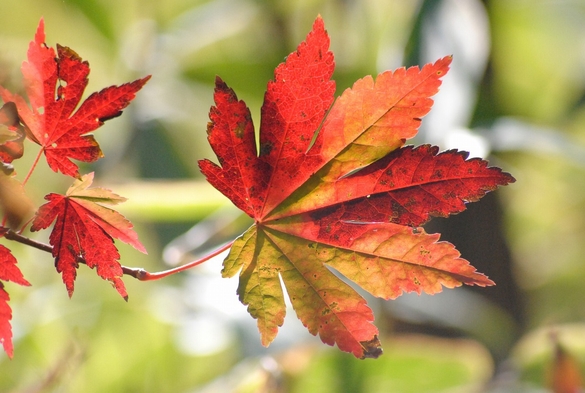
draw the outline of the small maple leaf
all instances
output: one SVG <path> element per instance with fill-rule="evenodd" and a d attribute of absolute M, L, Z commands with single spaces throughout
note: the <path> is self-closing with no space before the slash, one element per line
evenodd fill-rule
<path fill-rule="evenodd" d="M 41 146 L 50 167 L 55 172 L 59 171 L 66 175 L 79 178 L 78 166 L 69 159 L 74 159 L 85 162 L 92 162 L 102 157 L 103 153 L 94 137 L 87 134 L 95 130 L 108 120 L 119 116 L 124 108 L 134 99 L 135 95 L 150 78 L 150 76 L 118 86 L 111 86 L 90 95 L 77 109 L 88 82 L 89 64 L 81 59 L 72 49 L 57 44 L 57 52 L 45 44 L 44 22 L 41 18 L 34 40 L 30 43 L 27 55 L 28 61 L 23 63 L 22 69 L 27 93 L 31 107 L 28 106 L 24 98 L 0 87 L 0 96 L 6 102 L 15 102 L 19 116 L 28 129 L 27 137 Z"/>
<path fill-rule="evenodd" d="M 207 137 L 221 165 L 204 159 L 198 164 L 209 182 L 255 220 L 255 224 L 235 241 L 224 263 L 223 276 L 230 277 L 240 272 L 238 296 L 257 321 L 263 344 L 268 346 L 284 321 L 285 307 L 282 280 L 298 317 L 313 335 L 319 334 L 322 341 L 362 358 L 379 356 L 382 352 L 372 311 L 361 296 L 328 268 L 333 268 L 375 296 L 391 299 L 412 291 L 433 294 L 462 284 L 486 286 L 494 283 L 470 265 L 449 242 L 438 242 L 439 234 L 429 234 L 417 227 L 433 216 L 443 217 L 463 211 L 467 202 L 476 201 L 489 191 L 514 181 L 513 177 L 479 159 L 467 160 L 467 153 L 453 150 L 441 153 L 433 146 L 403 147 L 406 140 L 416 134 L 422 117 L 427 114 L 452 58 L 446 57 L 423 67 L 402 68 L 361 79 L 334 101 L 335 83 L 330 80 L 334 67 L 333 55 L 329 50 L 329 39 L 320 16 L 304 42 L 276 68 L 274 81 L 269 82 L 261 113 L 259 153 L 256 149 L 254 129 L 248 108 L 220 78 L 216 79 L 215 106 L 211 108 Z"/>
<path fill-rule="evenodd" d="M 127 200 L 103 188 L 89 188 L 93 181 L 93 172 L 75 181 L 65 195 L 50 193 L 45 198 L 48 202 L 40 207 L 31 227 L 31 231 L 36 231 L 47 228 L 55 219 L 56 222 L 49 239 L 50 243 L 53 247 L 52 253 L 55 258 L 55 265 L 58 272 L 62 273 L 63 280 L 71 297 L 79 262 L 83 262 L 91 268 L 96 268 L 99 276 L 112 282 L 117 291 L 126 299 L 127 294 L 121 278 L 123 274 L 122 268 L 118 261 L 120 256 L 114 244 L 114 237 L 132 246 L 141 252 L 146 253 L 144 246 L 140 243 L 131 223 L 119 213 L 103 205 L 115 205 Z"/>
<path fill-rule="evenodd" d="M 21 285 L 30 286 L 30 284 L 23 276 L 21 272 L 16 265 L 17 261 L 8 248 L 7 248 L 0 244 L 0 331 L 0 343 L 2 343 L 4 350 L 10 358 L 13 356 L 12 332 L 10 322 L 12 318 L 12 310 L 8 304 L 9 296 L 5 290 L 4 285 L 1 281 L 10 281 Z M 0 231 L 0 235 L 4 235 L 6 228 L 2 228 Z"/>

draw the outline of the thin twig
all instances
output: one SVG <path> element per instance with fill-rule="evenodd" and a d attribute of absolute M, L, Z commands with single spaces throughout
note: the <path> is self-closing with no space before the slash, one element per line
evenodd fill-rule
<path fill-rule="evenodd" d="M 230 242 L 201 258 L 187 263 L 185 265 L 179 266 L 175 268 L 160 272 L 150 273 L 142 269 L 136 269 L 124 268 L 129 270 L 127 274 L 131 275 L 141 281 L 151 281 L 161 279 L 170 275 L 178 273 L 187 270 L 205 262 L 212 258 L 229 249 L 232 245 L 234 241 L 230 241 Z M 136 275 L 132 274 L 136 271 Z"/>
<path fill-rule="evenodd" d="M 154 281 L 189 269 L 201 264 L 225 251 L 231 247 L 233 243 L 233 240 L 209 254 L 199 259 L 187 263 L 187 264 L 171 269 L 159 272 L 151 273 L 142 268 L 133 268 L 122 266 L 123 274 L 133 277 L 140 281 Z M 53 250 L 52 246 L 29 238 L 18 233 L 8 228 L 4 233 L 4 237 L 9 240 L 15 241 L 52 254 Z M 79 255 L 77 262 L 85 264 L 85 260 Z"/>
<path fill-rule="evenodd" d="M 5 232 L 4 236 L 6 239 L 15 241 L 38 249 L 52 254 L 53 248 L 52 246 L 41 242 L 36 241 L 20 234 L 9 229 Z"/>

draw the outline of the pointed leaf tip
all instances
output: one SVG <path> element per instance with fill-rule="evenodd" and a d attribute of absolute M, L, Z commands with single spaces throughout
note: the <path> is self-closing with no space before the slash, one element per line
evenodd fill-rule
<path fill-rule="evenodd" d="M 46 40 L 45 34 L 45 30 L 44 32 L 45 26 L 44 17 L 41 17 L 35 34 L 35 42 L 40 45 L 45 43 L 45 38 Z"/>

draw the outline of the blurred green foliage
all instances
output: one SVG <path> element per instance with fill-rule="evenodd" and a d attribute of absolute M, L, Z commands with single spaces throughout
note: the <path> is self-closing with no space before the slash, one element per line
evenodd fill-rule
<path fill-rule="evenodd" d="M 363 391 L 432 392 L 481 389 L 493 392 L 532 392 L 545 385 L 553 346 L 546 333 L 555 326 L 560 341 L 581 360 L 585 358 L 582 336 L 585 318 L 585 130 L 585 3 L 513 0 L 468 1 L 461 12 L 475 13 L 486 20 L 486 37 L 473 41 L 475 30 L 460 30 L 456 39 L 471 40 L 472 48 L 486 46 L 486 61 L 479 59 L 479 77 L 464 79 L 471 94 L 469 121 L 458 125 L 484 141 L 493 155 L 490 161 L 515 175 L 518 183 L 497 192 L 504 211 L 504 230 L 513 261 L 511 282 L 517 286 L 525 312 L 519 319 L 519 339 L 498 316 L 507 310 L 481 317 L 483 334 L 452 322 L 457 335 L 469 335 L 478 340 L 462 346 L 450 337 L 421 345 L 420 337 L 391 335 L 397 317 L 381 307 L 376 316 L 386 330 L 385 355 L 380 360 L 360 362 L 329 348 L 285 341 L 272 350 L 251 349 L 259 338 L 240 334 L 246 327 L 237 325 L 228 343 L 208 353 L 189 351 L 183 338 L 190 315 L 201 313 L 200 296 L 215 304 L 219 315 L 228 305 L 216 294 L 193 291 L 193 283 L 217 285 L 206 276 L 171 277 L 162 283 L 141 283 L 125 279 L 131 301 L 126 305 L 107 284 L 81 268 L 74 297 L 69 300 L 47 254 L 10 243 L 32 288 L 7 285 L 14 313 L 15 359 L 0 355 L 0 392 L 163 392 L 262 391 L 291 392 Z M 450 16 L 445 14 L 457 1 L 369 0 L 208 0 L 22 0 L 0 2 L 0 85 L 21 90 L 19 68 L 41 15 L 45 18 L 48 45 L 68 45 L 92 65 L 88 93 L 152 73 L 152 80 L 120 118 L 108 122 L 96 135 L 107 157 L 82 171 L 97 171 L 97 183 L 131 199 L 121 210 L 134 222 L 150 256 L 143 256 L 121 244 L 122 264 L 154 271 L 166 268 L 160 257 L 166 244 L 186 229 L 186 223 L 196 223 L 228 202 L 202 182 L 196 160 L 213 155 L 206 141 L 207 112 L 212 104 L 214 75 L 219 75 L 248 103 L 257 126 L 265 86 L 277 64 L 303 40 L 317 14 L 323 15 L 338 65 L 334 76 L 339 93 L 361 77 L 415 61 L 429 61 L 429 41 L 439 45 L 451 38 L 434 29 Z M 40 168 L 26 188 L 38 204 L 47 192 L 65 192 L 69 180 Z M 488 353 L 495 350 L 494 337 L 500 337 L 507 362 L 498 356 L 495 369 Z M 447 305 L 444 318 L 451 321 L 466 319 Z M 31 162 L 24 159 L 16 169 L 25 174 Z M 276 366 L 267 367 L 261 355 L 272 356 Z M 211 341 L 219 330 L 195 339 Z M 226 294 L 235 300 L 235 282 Z M 454 68 L 446 80 L 462 75 Z M 309 335 L 301 329 L 299 342 Z M 479 293 L 489 298 L 489 287 Z M 536 341 L 534 331 L 543 332 Z"/>

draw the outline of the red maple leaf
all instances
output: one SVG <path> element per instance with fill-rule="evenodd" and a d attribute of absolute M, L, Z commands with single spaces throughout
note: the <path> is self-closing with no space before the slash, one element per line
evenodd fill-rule
<path fill-rule="evenodd" d="M 16 265 L 17 261 L 8 248 L 7 248 L 0 244 L 0 330 L 0 343 L 2 343 L 4 350 L 11 358 L 13 355 L 12 332 L 10 322 L 12 318 L 12 310 L 8 304 L 9 296 L 5 290 L 4 285 L 1 281 L 10 281 L 21 285 L 30 286 L 30 284 L 23 276 L 21 272 Z M 4 235 L 6 229 L 3 229 L 0 235 Z"/>
<path fill-rule="evenodd" d="M 116 211 L 102 205 L 114 205 L 127 200 L 106 189 L 100 188 L 89 188 L 93 181 L 93 172 L 75 181 L 65 195 L 50 193 L 45 198 L 48 202 L 40 207 L 31 227 L 31 231 L 36 231 L 47 228 L 55 219 L 56 222 L 49 239 L 50 243 L 53 247 L 52 253 L 55 258 L 55 266 L 61 274 L 70 296 L 72 295 L 78 266 L 81 261 L 91 268 L 95 267 L 99 276 L 112 282 L 117 291 L 126 299 L 127 294 L 121 278 L 123 274 L 122 268 L 118 261 L 120 256 L 114 244 L 114 237 L 130 245 L 140 251 L 146 253 L 144 246 L 140 243 L 131 223 Z"/>
<path fill-rule="evenodd" d="M 449 242 L 438 242 L 439 235 L 426 233 L 419 226 L 433 216 L 445 216 L 463 211 L 467 202 L 476 201 L 489 191 L 514 181 L 513 177 L 479 159 L 467 160 L 467 153 L 452 150 L 441 153 L 433 146 L 404 147 L 405 141 L 416 134 L 422 118 L 428 111 L 452 59 L 446 57 L 426 66 L 383 72 L 375 79 L 369 76 L 359 80 L 334 101 L 335 83 L 330 80 L 334 67 L 333 55 L 329 50 L 329 38 L 319 17 L 304 42 L 276 68 L 274 81 L 269 82 L 261 114 L 259 153 L 256 149 L 254 129 L 248 108 L 220 78 L 216 80 L 215 105 L 211 110 L 207 137 L 221 165 L 202 159 L 199 166 L 209 182 L 255 220 L 255 225 L 235 241 L 224 263 L 223 276 L 230 277 L 240 272 L 238 294 L 252 316 L 257 319 L 263 345 L 269 345 L 284 321 L 285 307 L 282 280 L 298 317 L 312 334 L 319 334 L 322 341 L 360 357 L 377 357 L 381 352 L 377 328 L 371 323 L 375 317 L 363 298 L 328 268 L 333 268 L 375 296 L 391 299 L 410 291 L 433 294 L 462 284 L 486 286 L 494 283 L 470 265 Z"/>
<path fill-rule="evenodd" d="M 122 111 L 134 98 L 136 93 L 149 80 L 150 76 L 118 86 L 111 86 L 92 94 L 79 106 L 83 94 L 88 82 L 89 64 L 81 59 L 74 51 L 67 47 L 57 45 L 57 52 L 45 44 L 44 22 L 41 18 L 34 40 L 30 43 L 27 55 L 28 61 L 23 63 L 22 69 L 27 93 L 31 108 L 23 98 L 0 87 L 0 95 L 5 102 L 15 102 L 20 118 L 30 131 L 26 133 L 30 139 L 41 146 L 51 169 L 73 177 L 79 177 L 78 167 L 70 159 L 74 159 L 85 162 L 93 162 L 104 155 L 93 135 L 86 135 L 102 125 L 105 121 L 120 115 Z"/>

